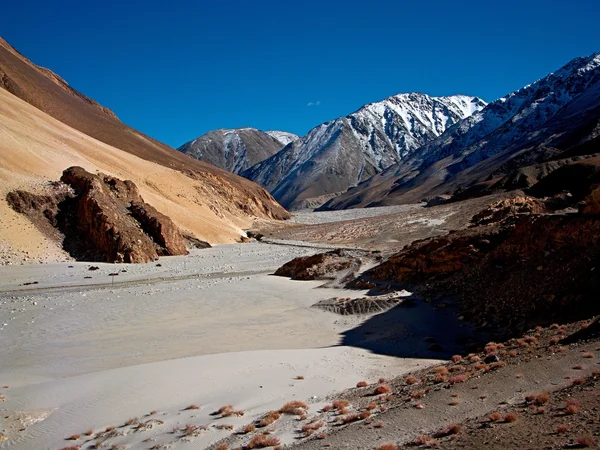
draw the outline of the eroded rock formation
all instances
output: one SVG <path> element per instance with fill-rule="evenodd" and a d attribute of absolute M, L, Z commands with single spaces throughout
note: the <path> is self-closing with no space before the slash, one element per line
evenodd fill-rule
<path fill-rule="evenodd" d="M 331 280 L 336 278 L 340 272 L 354 269 L 358 270 L 362 264 L 360 258 L 347 251 L 341 249 L 337 249 L 330 252 L 295 258 L 282 266 L 275 273 L 276 276 L 280 276 L 289 277 L 294 280 Z"/>
<path fill-rule="evenodd" d="M 54 190 L 47 195 L 39 195 L 18 191 L 8 194 L 7 200 L 16 211 L 27 215 L 37 227 L 48 233 L 52 234 L 53 227 L 61 232 L 64 238 L 63 245 L 72 255 L 79 259 L 97 260 L 109 262 L 142 263 L 156 260 L 159 256 L 187 254 L 185 241 L 177 227 L 170 218 L 159 212 L 152 206 L 144 202 L 135 184 L 130 181 L 124 181 L 102 174 L 92 174 L 80 167 L 71 167 L 63 172 L 61 180 L 64 184 L 56 183 Z"/>

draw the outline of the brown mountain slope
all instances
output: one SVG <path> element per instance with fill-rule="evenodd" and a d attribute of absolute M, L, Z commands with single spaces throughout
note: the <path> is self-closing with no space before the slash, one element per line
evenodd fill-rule
<path fill-rule="evenodd" d="M 193 159 L 135 130 L 119 121 L 115 114 L 72 88 L 61 78 L 49 70 L 35 65 L 0 38 L 0 86 L 30 104 L 58 120 L 104 143 L 122 150 L 144 159 L 182 172 L 195 179 L 201 179 L 215 190 L 232 189 L 232 203 L 238 203 L 243 210 L 250 207 L 243 202 L 239 202 L 234 191 L 239 191 L 240 198 L 253 197 L 260 199 L 260 206 L 249 211 L 240 211 L 244 214 L 250 213 L 257 216 L 280 219 L 288 217 L 287 212 L 278 204 L 264 190 L 254 183 L 208 164 Z"/>
<path fill-rule="evenodd" d="M 254 211 L 263 210 L 264 217 L 271 212 L 266 207 L 271 197 L 258 198 L 255 193 L 263 190 L 245 191 L 235 187 L 224 178 L 205 172 L 198 172 L 196 179 L 181 172 L 138 157 L 92 138 L 56 120 L 6 91 L 0 88 L 0 263 L 24 261 L 53 261 L 67 257 L 58 243 L 41 232 L 23 215 L 12 210 L 5 199 L 8 193 L 19 189 L 37 193 L 47 193 L 51 187 L 50 182 L 60 179 L 63 171 L 70 166 L 80 166 L 92 173 L 100 172 L 124 180 L 131 180 L 137 185 L 144 200 L 162 213 L 168 215 L 183 232 L 212 243 L 226 243 L 238 240 L 244 229 L 250 227 L 257 217 Z"/>

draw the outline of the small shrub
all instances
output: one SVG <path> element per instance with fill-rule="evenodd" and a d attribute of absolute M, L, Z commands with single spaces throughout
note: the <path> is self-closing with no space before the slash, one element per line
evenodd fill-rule
<path fill-rule="evenodd" d="M 272 411 L 267 414 L 259 421 L 258 426 L 261 427 L 265 427 L 270 425 L 280 418 L 280 413 L 276 411 Z"/>
<path fill-rule="evenodd" d="M 94 430 L 92 429 L 88 429 L 90 430 L 87 430 L 85 434 L 88 436 L 92 436 L 94 434 Z"/>
<path fill-rule="evenodd" d="M 313 434 L 314 432 L 323 427 L 324 423 L 319 421 L 320 422 L 315 422 L 303 425 L 301 429 L 301 431 L 306 435 L 304 436 L 309 436 Z"/>
<path fill-rule="evenodd" d="M 183 409 L 186 410 L 197 410 L 201 408 L 199 406 L 195 404 L 192 404 Z"/>
<path fill-rule="evenodd" d="M 582 370 L 585 368 L 581 365 L 577 365 L 572 368 L 572 369 L 577 370 Z"/>
<path fill-rule="evenodd" d="M 226 430 L 230 431 L 234 429 L 234 426 L 230 424 L 217 424 L 213 426 L 219 430 Z"/>
<path fill-rule="evenodd" d="M 340 418 L 342 424 L 346 424 L 354 422 L 360 420 L 359 414 L 357 413 L 351 413 L 353 414 L 348 414 Z"/>
<path fill-rule="evenodd" d="M 398 450 L 398 446 L 396 444 L 392 443 L 383 443 L 385 444 L 381 444 L 378 448 L 377 446 L 377 450 Z"/>
<path fill-rule="evenodd" d="M 512 357 L 516 357 L 518 354 L 517 350 L 511 350 L 508 352 L 508 356 Z"/>
<path fill-rule="evenodd" d="M 594 358 L 594 354 L 587 352 L 582 355 L 583 358 L 587 358 L 589 359 Z"/>
<path fill-rule="evenodd" d="M 596 440 L 592 437 L 594 436 L 587 434 L 589 435 L 584 435 L 577 438 L 576 441 L 578 445 L 586 448 L 588 447 L 592 447 L 596 445 Z"/>
<path fill-rule="evenodd" d="M 461 355 L 454 355 L 451 357 L 451 361 L 455 363 L 462 361 L 463 359 Z"/>
<path fill-rule="evenodd" d="M 496 412 L 495 412 L 488 415 L 488 419 L 492 422 L 497 422 L 501 420 L 502 419 L 502 415 L 500 413 Z"/>
<path fill-rule="evenodd" d="M 458 434 L 461 431 L 462 427 L 459 423 L 454 423 L 449 425 L 440 431 L 434 436 L 437 437 L 446 437 L 452 435 Z"/>
<path fill-rule="evenodd" d="M 299 400 L 294 400 L 286 403 L 279 411 L 280 413 L 292 415 L 296 415 L 301 416 L 299 415 L 305 414 L 306 410 L 310 407 L 304 402 Z"/>
<path fill-rule="evenodd" d="M 299 375 L 294 378 L 297 380 L 304 380 L 305 378 L 304 376 L 300 375 Z"/>
<path fill-rule="evenodd" d="M 574 399 L 570 399 L 569 401 L 568 399 L 565 409 L 566 414 L 573 415 L 578 413 L 580 408 L 580 403 L 579 401 Z"/>
<path fill-rule="evenodd" d="M 517 414 L 513 412 L 509 413 L 507 413 L 504 417 L 504 422 L 509 423 L 515 422 L 517 419 Z"/>
<path fill-rule="evenodd" d="M 556 432 L 559 433 L 565 433 L 569 431 L 570 429 L 568 425 L 566 424 L 560 424 L 556 426 Z"/>
<path fill-rule="evenodd" d="M 129 419 L 123 424 L 126 426 L 135 425 L 139 424 L 139 418 L 135 417 Z"/>
<path fill-rule="evenodd" d="M 227 444 L 223 443 L 221 444 L 220 444 L 214 449 L 217 450 L 228 450 L 229 448 Z"/>
<path fill-rule="evenodd" d="M 379 429 L 384 427 L 386 425 L 383 422 L 379 421 L 374 423 L 373 422 L 373 427 Z"/>
<path fill-rule="evenodd" d="M 549 342 L 551 346 L 552 345 L 556 345 L 560 342 L 560 338 L 556 337 L 552 337 L 554 338 L 551 338 Z"/>
<path fill-rule="evenodd" d="M 332 403 L 333 409 L 340 410 L 340 409 L 348 407 L 350 404 L 348 400 L 342 399 L 341 399 L 334 401 L 333 404 Z"/>
<path fill-rule="evenodd" d="M 457 400 L 452 400 L 447 404 L 450 406 L 457 406 L 461 403 Z"/>
<path fill-rule="evenodd" d="M 433 374 L 446 375 L 450 372 L 446 366 L 439 366 L 432 370 Z"/>
<path fill-rule="evenodd" d="M 585 378 L 576 378 L 578 379 L 573 379 L 572 382 L 573 385 L 582 385 L 586 382 Z"/>
<path fill-rule="evenodd" d="M 365 420 L 370 417 L 372 413 L 371 412 L 370 410 L 364 410 L 359 413 L 359 417 L 361 420 Z"/>
<path fill-rule="evenodd" d="M 334 409 L 333 405 L 326 405 L 320 410 L 323 412 L 328 412 Z"/>
<path fill-rule="evenodd" d="M 413 385 L 419 382 L 419 381 L 416 377 L 412 376 L 408 376 L 406 379 L 406 383 L 409 385 Z"/>
<path fill-rule="evenodd" d="M 378 382 L 381 384 L 385 383 L 386 381 L 386 379 L 384 378 L 379 378 Z"/>
<path fill-rule="evenodd" d="M 224 405 L 226 406 L 222 406 L 219 410 L 217 410 L 215 414 L 220 415 L 222 416 L 220 417 L 242 416 L 246 413 L 242 410 L 238 410 L 234 409 L 232 405 Z"/>
<path fill-rule="evenodd" d="M 369 384 L 365 381 L 359 381 L 356 386 L 357 388 L 361 388 L 369 386 L 367 385 Z"/>
<path fill-rule="evenodd" d="M 449 372 L 455 373 L 458 372 L 465 372 L 465 370 L 466 370 L 464 366 L 456 365 L 449 368 Z"/>
<path fill-rule="evenodd" d="M 375 402 L 370 402 L 366 407 L 367 410 L 373 410 L 377 408 L 377 403 Z"/>
<path fill-rule="evenodd" d="M 81 436 L 79 435 L 81 434 L 73 434 L 66 438 L 66 440 L 79 440 Z"/>
<path fill-rule="evenodd" d="M 107 428 L 106 426 L 105 432 L 110 432 L 114 430 L 115 430 L 115 426 L 108 426 Z"/>
<path fill-rule="evenodd" d="M 542 392 L 538 394 L 537 394 L 534 399 L 534 403 L 539 406 L 547 403 L 550 401 L 550 397 L 548 393 L 546 392 Z"/>
<path fill-rule="evenodd" d="M 377 450 L 398 450 L 398 446 L 396 444 L 392 443 L 383 443 L 385 444 L 381 444 L 378 448 L 377 446 Z"/>
<path fill-rule="evenodd" d="M 251 449 L 271 447 L 276 446 L 280 444 L 280 440 L 276 437 L 264 435 L 255 435 L 246 446 L 247 449 Z"/>
<path fill-rule="evenodd" d="M 465 382 L 468 378 L 467 375 L 463 374 L 459 374 L 461 375 L 452 376 L 454 377 L 449 378 L 448 382 L 453 385 L 454 384 Z"/>
<path fill-rule="evenodd" d="M 81 447 L 77 445 L 75 446 L 70 446 L 61 448 L 60 450 L 80 450 L 81 448 Z"/>
<path fill-rule="evenodd" d="M 481 359 L 478 355 L 474 355 L 468 358 L 471 363 L 476 363 L 481 361 Z"/>
<path fill-rule="evenodd" d="M 387 394 L 392 392 L 392 390 L 388 385 L 382 384 L 375 389 L 374 394 L 377 395 Z"/>
<path fill-rule="evenodd" d="M 251 424 L 253 423 L 245 425 L 242 429 L 242 433 L 247 434 L 255 431 L 256 428 L 254 424 Z"/>

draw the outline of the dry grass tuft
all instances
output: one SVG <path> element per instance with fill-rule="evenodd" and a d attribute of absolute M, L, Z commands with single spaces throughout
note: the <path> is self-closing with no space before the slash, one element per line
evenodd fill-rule
<path fill-rule="evenodd" d="M 408 385 L 412 385 L 417 383 L 419 382 L 418 378 L 417 378 L 413 376 L 408 376 L 405 380 Z"/>
<path fill-rule="evenodd" d="M 447 367 L 445 366 L 439 366 L 435 368 L 434 368 L 432 372 L 435 374 L 440 375 L 448 375 L 449 371 Z"/>
<path fill-rule="evenodd" d="M 501 420 L 502 419 L 502 415 L 500 413 L 496 412 L 489 414 L 488 417 L 489 421 L 493 422 L 497 422 Z"/>
<path fill-rule="evenodd" d="M 367 385 L 369 384 L 365 381 L 359 381 L 356 386 L 357 388 L 361 388 L 369 386 Z"/>
<path fill-rule="evenodd" d="M 359 414 L 357 413 L 352 413 L 344 416 L 339 419 L 342 423 L 342 424 L 346 424 L 354 422 L 360 420 Z"/>
<path fill-rule="evenodd" d="M 383 443 L 385 444 L 381 444 L 378 448 L 377 446 L 377 450 L 398 450 L 398 446 L 396 444 L 392 443 Z"/>
<path fill-rule="evenodd" d="M 422 435 L 418 437 L 412 443 L 413 445 L 422 446 L 429 447 L 427 448 L 433 447 L 437 447 L 439 446 L 439 442 L 432 437 L 424 435 Z"/>
<path fill-rule="evenodd" d="M 585 448 L 592 447 L 596 445 L 596 441 L 592 435 L 588 434 L 584 435 L 577 438 L 576 441 L 578 445 Z"/>
<path fill-rule="evenodd" d="M 301 431 L 305 434 L 305 438 L 311 435 L 318 430 L 324 426 L 324 422 L 319 421 L 317 422 L 309 423 L 302 426 Z"/>
<path fill-rule="evenodd" d="M 186 424 L 186 425 L 182 430 L 183 434 L 187 436 L 197 436 L 201 431 L 205 431 L 208 429 L 204 426 L 194 425 L 190 424 Z"/>
<path fill-rule="evenodd" d="M 584 378 L 576 378 L 578 379 L 573 379 L 572 382 L 573 385 L 581 385 L 585 383 L 586 381 L 586 379 Z"/>
<path fill-rule="evenodd" d="M 272 411 L 268 413 L 258 422 L 258 427 L 265 427 L 270 425 L 280 418 L 281 416 L 282 415 L 278 412 L 276 411 Z"/>
<path fill-rule="evenodd" d="M 478 355 L 474 355 L 469 357 L 469 362 L 474 363 L 480 362 L 481 360 L 481 359 Z"/>
<path fill-rule="evenodd" d="M 90 436 L 92 436 L 94 434 L 94 430 L 92 429 L 90 429 L 86 431 L 85 434 L 85 435 Z"/>
<path fill-rule="evenodd" d="M 251 423 L 244 426 L 241 431 L 243 434 L 247 434 L 255 431 L 256 428 L 254 424 Z"/>
<path fill-rule="evenodd" d="M 583 358 L 587 358 L 589 359 L 594 358 L 594 354 L 592 353 L 587 352 L 582 355 Z"/>
<path fill-rule="evenodd" d="M 223 443 L 221 444 L 220 444 L 214 449 L 217 450 L 228 450 L 229 448 L 227 444 Z"/>
<path fill-rule="evenodd" d="M 200 409 L 200 406 L 199 406 L 195 404 L 192 404 L 183 409 L 186 410 L 196 410 Z"/>
<path fill-rule="evenodd" d="M 379 429 L 384 427 L 386 425 L 383 422 L 379 421 L 374 423 L 373 424 L 373 428 Z"/>
<path fill-rule="evenodd" d="M 230 424 L 217 424 L 213 426 L 219 430 L 226 430 L 230 431 L 234 429 L 234 426 Z"/>
<path fill-rule="evenodd" d="M 66 440 L 79 440 L 81 436 L 80 434 L 73 434 L 66 438 Z"/>
<path fill-rule="evenodd" d="M 468 378 L 468 376 L 464 374 L 460 374 L 452 377 L 447 381 L 451 384 L 455 384 L 465 382 Z"/>
<path fill-rule="evenodd" d="M 361 420 L 365 420 L 369 418 L 371 415 L 372 414 L 370 410 L 364 410 L 359 413 L 359 417 Z"/>
<path fill-rule="evenodd" d="M 557 433 L 565 433 L 569 431 L 570 429 L 570 427 L 566 424 L 559 424 L 561 425 L 557 425 L 555 430 L 556 430 Z"/>
<path fill-rule="evenodd" d="M 577 400 L 573 399 L 569 399 L 565 408 L 565 413 L 571 415 L 577 414 L 579 412 L 580 406 L 580 402 Z"/>
<path fill-rule="evenodd" d="M 294 400 L 286 403 L 279 411 L 280 413 L 285 414 L 296 415 L 300 416 L 306 413 L 309 407 L 305 402 L 298 400 Z"/>
<path fill-rule="evenodd" d="M 550 396 L 549 396 L 548 392 L 542 392 L 535 395 L 534 400 L 533 400 L 535 404 L 539 406 L 548 403 L 550 400 Z"/>
<path fill-rule="evenodd" d="M 377 395 L 388 394 L 392 392 L 392 390 L 388 385 L 382 384 L 375 389 L 374 394 Z"/>
<path fill-rule="evenodd" d="M 139 418 L 135 417 L 131 417 L 133 418 L 129 418 L 124 424 L 125 426 L 136 425 L 140 423 Z"/>
<path fill-rule="evenodd" d="M 264 435 L 260 434 L 262 435 L 257 435 L 252 438 L 246 446 L 247 449 L 265 448 L 270 447 L 278 446 L 280 444 L 280 440 L 276 437 Z"/>
<path fill-rule="evenodd" d="M 81 448 L 81 447 L 77 445 L 75 446 L 70 446 L 61 448 L 60 450 L 80 450 Z"/>
<path fill-rule="evenodd" d="M 340 409 L 348 407 L 350 404 L 348 400 L 342 399 L 341 399 L 334 401 L 333 404 L 332 403 L 333 409 L 340 410 Z"/>
<path fill-rule="evenodd" d="M 435 437 L 442 438 L 440 437 L 445 437 L 458 434 L 461 430 L 463 426 L 457 423 L 453 423 L 448 425 L 448 426 L 436 433 Z"/>
<path fill-rule="evenodd" d="M 504 422 L 509 423 L 515 422 L 517 419 L 517 414 L 514 412 L 510 412 L 512 413 L 507 413 L 504 417 Z"/>
<path fill-rule="evenodd" d="M 454 355 L 451 357 L 451 361 L 455 363 L 462 361 L 463 359 L 461 355 Z"/>
<path fill-rule="evenodd" d="M 246 413 L 243 411 L 234 409 L 232 405 L 225 405 L 220 408 L 220 409 L 216 411 L 215 415 L 221 415 L 221 417 L 228 417 L 235 416 L 239 417 L 244 415 Z"/>
<path fill-rule="evenodd" d="M 294 378 L 297 380 L 304 380 L 305 378 L 304 376 L 300 375 L 299 375 Z"/>
<path fill-rule="evenodd" d="M 461 403 L 457 400 L 452 400 L 447 404 L 450 406 L 457 406 Z"/>
<path fill-rule="evenodd" d="M 377 403 L 375 402 L 370 402 L 366 407 L 367 410 L 373 410 L 377 408 Z"/>

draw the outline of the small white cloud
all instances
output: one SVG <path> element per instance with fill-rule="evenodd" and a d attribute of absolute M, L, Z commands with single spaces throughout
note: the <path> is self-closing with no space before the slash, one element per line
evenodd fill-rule
<path fill-rule="evenodd" d="M 321 101 L 319 100 L 317 101 L 311 101 L 307 103 L 307 106 L 319 106 L 321 105 Z"/>
<path fill-rule="evenodd" d="M 320 106 L 321 102 L 320 100 L 315 103 L 316 106 Z"/>
<path fill-rule="evenodd" d="M 313 106 L 313 102 L 308 102 L 307 106 Z"/>

